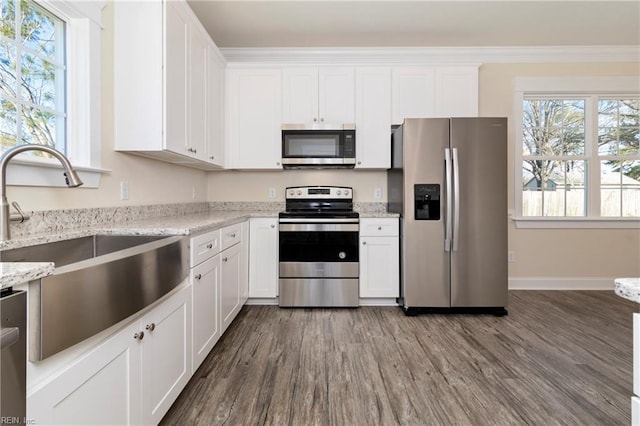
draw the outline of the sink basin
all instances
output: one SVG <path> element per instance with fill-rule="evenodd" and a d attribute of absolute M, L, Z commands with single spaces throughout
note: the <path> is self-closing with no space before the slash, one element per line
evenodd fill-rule
<path fill-rule="evenodd" d="M 182 283 L 188 275 L 189 262 L 188 239 L 181 236 L 97 235 L 8 250 L 0 251 L 0 262 L 54 262 L 56 267 L 53 275 L 28 282 L 29 310 L 29 360 L 40 361 L 90 337 L 125 319 L 158 300 Z"/>
<path fill-rule="evenodd" d="M 72 239 L 7 250 L 0 252 L 0 261 L 5 262 L 55 262 L 56 268 L 136 246 L 142 244 L 164 238 L 163 236 L 117 235 L 95 235 Z"/>

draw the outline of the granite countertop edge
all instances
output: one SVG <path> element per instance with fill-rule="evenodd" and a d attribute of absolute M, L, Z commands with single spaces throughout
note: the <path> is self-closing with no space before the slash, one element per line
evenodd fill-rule
<path fill-rule="evenodd" d="M 218 229 L 244 221 L 251 218 L 277 218 L 279 211 L 236 211 L 215 210 L 205 213 L 200 213 L 177 216 L 167 216 L 145 219 L 124 223 L 118 223 L 111 226 L 102 226 L 73 229 L 67 232 L 51 234 L 36 234 L 0 242 L 0 251 L 33 245 L 66 240 L 99 234 L 138 235 L 193 235 Z M 5 288 L 53 274 L 55 269 L 53 263 L 0 262 L 0 288 Z M 360 212 L 360 218 L 390 218 L 399 217 L 397 213 L 374 212 Z"/>
<path fill-rule="evenodd" d="M 634 302 L 640 303 L 640 277 L 630 277 L 626 278 L 616 278 L 614 281 L 615 284 L 614 288 L 615 294 L 621 297 Z"/>

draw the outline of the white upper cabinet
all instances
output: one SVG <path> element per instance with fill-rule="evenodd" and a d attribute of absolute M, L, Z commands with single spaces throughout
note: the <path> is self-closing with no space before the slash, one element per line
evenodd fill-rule
<path fill-rule="evenodd" d="M 438 66 L 436 67 L 398 67 L 393 69 L 393 85 L 392 118 L 393 124 L 401 124 L 405 118 L 439 117 L 472 117 L 478 115 L 478 66 Z"/>
<path fill-rule="evenodd" d="M 206 134 L 206 153 L 207 161 L 215 165 L 224 166 L 224 75 L 225 63 L 221 54 L 215 45 L 208 44 L 207 49 L 207 98 L 206 102 L 207 110 L 207 116 L 205 122 L 207 123 Z"/>
<path fill-rule="evenodd" d="M 316 123 L 339 124 L 355 122 L 355 79 L 353 67 L 331 67 L 309 68 L 294 67 L 283 69 L 282 79 L 283 83 L 282 93 L 283 97 L 282 122 L 287 123 L 298 123 L 311 124 Z"/>
<path fill-rule="evenodd" d="M 226 87 L 225 96 L 225 132 L 226 148 L 225 159 L 227 168 L 250 169 L 276 169 L 281 168 L 281 149 L 282 75 L 279 69 L 246 68 L 240 69 L 227 68 L 225 82 Z"/>
<path fill-rule="evenodd" d="M 435 71 L 435 95 L 436 115 L 443 117 L 474 117 L 478 116 L 478 66 L 457 66 L 455 67 L 437 67 Z"/>
<path fill-rule="evenodd" d="M 389 168 L 391 151 L 390 140 L 391 114 L 392 86 L 391 81 L 391 67 L 363 67 L 356 69 L 356 103 L 355 107 L 356 117 L 356 168 Z"/>
<path fill-rule="evenodd" d="M 222 137 L 213 138 L 210 128 L 218 129 L 222 126 L 221 115 L 212 110 L 217 102 L 222 106 L 222 98 L 211 100 L 210 84 L 213 78 L 218 85 L 222 85 L 220 70 L 210 68 L 209 50 L 217 48 L 185 1 L 167 1 L 163 2 L 114 2 L 114 89 L 115 149 L 151 157 L 166 161 L 204 169 L 215 169 L 220 167 L 222 158 L 210 160 L 211 138 L 222 144 Z M 224 61 L 219 54 L 218 59 L 224 68 Z M 220 89 L 217 96 L 223 96 Z"/>
<path fill-rule="evenodd" d="M 401 124 L 405 118 L 410 118 L 433 117 L 435 114 L 435 101 L 434 94 L 435 72 L 433 67 L 399 67 L 392 70 L 392 120 L 393 124 Z"/>

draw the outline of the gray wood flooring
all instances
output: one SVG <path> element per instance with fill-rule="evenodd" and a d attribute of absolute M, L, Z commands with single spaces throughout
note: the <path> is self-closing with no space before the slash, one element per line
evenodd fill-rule
<path fill-rule="evenodd" d="M 628 425 L 630 421 L 630 397 L 632 393 L 632 313 L 638 311 L 638 304 L 621 299 L 611 291 L 510 291 L 508 316 L 500 318 L 484 315 L 425 315 L 407 318 L 398 308 L 366 307 L 355 309 L 282 309 L 271 306 L 245 306 L 163 420 L 162 425 L 585 425 Z"/>

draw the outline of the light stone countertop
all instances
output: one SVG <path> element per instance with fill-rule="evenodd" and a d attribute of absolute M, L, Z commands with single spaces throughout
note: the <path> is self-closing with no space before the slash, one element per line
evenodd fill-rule
<path fill-rule="evenodd" d="M 35 263 L 19 262 L 0 262 L 0 276 L 1 288 L 9 287 L 48 276 L 53 274 L 55 268 L 53 263 L 49 262 L 39 262 Z"/>
<path fill-rule="evenodd" d="M 68 232 L 48 234 L 37 234 L 20 237 L 0 243 L 0 249 L 10 249 L 100 234 L 139 235 L 192 235 L 220 228 L 242 222 L 253 217 L 278 217 L 279 210 L 244 210 L 240 211 L 220 210 L 210 210 L 209 212 L 171 216 L 158 217 L 108 225 L 72 229 Z M 53 263 L 26 263 L 0 262 L 0 288 L 8 287 L 52 274 L 54 270 Z M 360 218 L 398 218 L 399 214 L 380 212 L 360 212 Z"/>
<path fill-rule="evenodd" d="M 614 282 L 615 282 L 615 293 L 621 297 L 635 302 L 640 304 L 640 277 L 634 277 L 632 278 L 616 278 Z"/>

